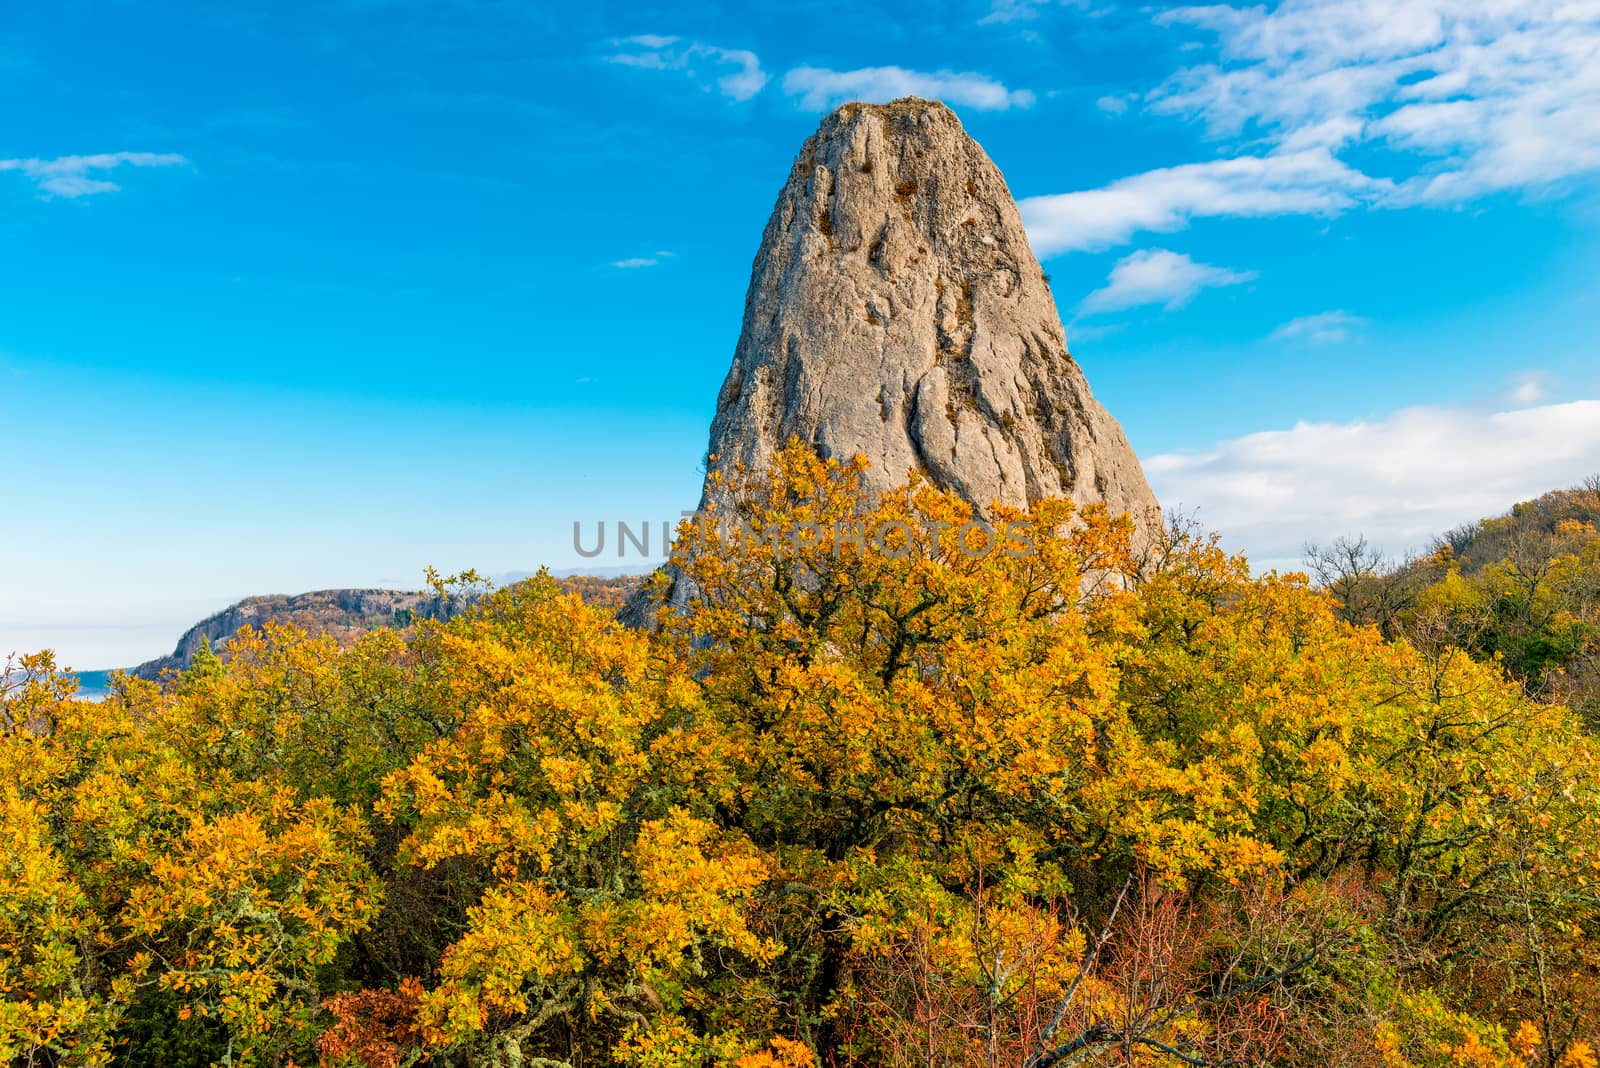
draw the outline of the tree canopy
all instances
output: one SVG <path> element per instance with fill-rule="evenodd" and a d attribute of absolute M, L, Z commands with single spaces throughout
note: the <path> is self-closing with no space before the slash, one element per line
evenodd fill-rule
<path fill-rule="evenodd" d="M 724 475 L 738 514 L 684 525 L 673 553 L 674 595 L 651 632 L 628 629 L 544 576 L 484 595 L 465 615 L 339 641 L 277 626 L 247 633 L 160 685 L 124 677 L 104 703 L 79 702 L 47 653 L 12 662 L 0 687 L 0 997 L 0 1056 L 16 1064 L 468 1065 L 798 1068 L 827 1065 L 1329 1065 L 1595 1068 L 1600 986 L 1600 750 L 1578 714 L 1537 697 L 1498 659 L 1449 630 L 1383 633 L 1301 575 L 1253 577 L 1245 561 L 1182 529 L 1144 545 L 1127 519 L 1060 501 L 987 515 L 919 480 L 875 500 L 862 491 L 862 469 L 790 444 L 766 476 Z M 1446 577 L 1404 611 L 1453 597 Z"/>

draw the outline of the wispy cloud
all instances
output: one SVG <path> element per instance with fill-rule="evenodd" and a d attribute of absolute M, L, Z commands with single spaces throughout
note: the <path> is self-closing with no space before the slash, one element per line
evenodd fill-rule
<path fill-rule="evenodd" d="M 165 167 L 186 165 L 188 161 L 184 156 L 172 153 L 120 152 L 104 154 L 67 156 L 50 159 L 0 159 L 0 172 L 18 172 L 32 181 L 44 198 L 74 198 L 115 192 L 122 188 L 115 182 L 94 175 L 124 166 L 139 167 Z"/>
<path fill-rule="evenodd" d="M 607 57 L 610 62 L 641 69 L 681 72 L 700 83 L 709 80 L 722 95 L 736 101 L 745 101 L 757 95 L 767 84 L 769 76 L 762 70 L 758 56 L 750 50 L 731 49 L 696 41 L 685 41 L 675 36 L 640 34 L 613 42 L 623 49 Z"/>
<path fill-rule="evenodd" d="M 1080 312 L 1090 315 L 1149 304 L 1163 304 L 1169 310 L 1179 308 L 1191 300 L 1203 289 L 1241 284 L 1257 278 L 1256 272 L 1234 270 L 1196 262 L 1188 256 L 1163 249 L 1147 249 L 1130 254 L 1115 264 L 1104 287 L 1090 293 L 1081 303 Z"/>
<path fill-rule="evenodd" d="M 1432 537 L 1464 522 L 1501 512 L 1515 502 L 1574 483 L 1600 470 L 1600 400 L 1580 400 L 1505 411 L 1484 411 L 1439 407 L 1410 408 L 1382 418 L 1345 423 L 1304 423 L 1224 441 L 1204 452 L 1163 454 L 1148 458 L 1143 466 L 1164 506 L 1197 508 L 1200 521 L 1249 553 L 1256 566 L 1298 567 L 1304 543 L 1359 532 L 1396 554 L 1425 546 Z"/>
<path fill-rule="evenodd" d="M 1398 5 L 1371 0 L 1298 0 L 1271 8 L 1214 6 L 1176 8 L 1157 17 L 1166 25 L 1195 27 L 1215 37 L 1220 53 L 1216 62 L 1180 69 L 1151 95 L 1154 110 L 1203 119 L 1215 136 L 1264 135 L 1282 145 L 1341 145 L 1376 141 L 1425 158 L 1430 166 L 1395 190 L 1400 202 L 1455 203 L 1497 190 L 1539 187 L 1600 170 L 1600 5 L 1539 0 L 1426 0 Z"/>
<path fill-rule="evenodd" d="M 903 96 L 916 96 L 942 100 L 947 103 L 979 110 L 1003 111 L 1014 107 L 1027 108 L 1035 104 L 1035 96 L 1030 90 L 1013 90 L 993 79 L 979 73 L 946 71 L 922 72 L 894 66 L 873 67 L 842 71 L 800 65 L 784 75 L 784 91 L 798 98 L 800 106 L 812 110 L 822 110 L 840 103 L 856 100 L 880 104 Z"/>
<path fill-rule="evenodd" d="M 1541 370 L 1529 370 L 1520 372 L 1512 376 L 1504 397 L 1511 403 L 1523 407 L 1535 405 L 1546 397 L 1554 377 L 1548 372 Z"/>
<path fill-rule="evenodd" d="M 1128 324 L 1124 321 L 1117 321 L 1087 324 L 1075 320 L 1066 324 L 1066 332 L 1069 343 L 1074 346 L 1081 342 L 1086 344 L 1125 330 Z"/>
<path fill-rule="evenodd" d="M 1347 341 L 1355 330 L 1365 325 L 1368 320 L 1341 310 L 1332 310 L 1325 312 L 1298 317 L 1281 324 L 1268 336 L 1271 341 L 1295 341 L 1313 344 L 1328 344 Z"/>
<path fill-rule="evenodd" d="M 656 266 L 660 263 L 659 254 L 657 256 L 625 258 L 611 263 L 611 267 L 622 269 L 642 269 Z"/>
<path fill-rule="evenodd" d="M 840 103 L 856 100 L 879 103 L 906 96 L 926 97 L 977 110 L 1003 110 L 1033 106 L 1036 94 L 1028 90 L 1014 90 L 983 74 L 943 70 L 928 72 L 889 66 L 841 70 L 801 65 L 790 69 L 783 78 L 783 90 L 807 110 L 823 110 Z M 760 93 L 771 80 L 754 52 L 718 46 L 668 35 L 640 34 L 612 41 L 619 50 L 605 57 L 609 62 L 638 69 L 680 72 L 731 99 L 745 102 Z"/>
<path fill-rule="evenodd" d="M 1150 110 L 1200 120 L 1213 138 L 1238 141 L 1233 158 L 1168 167 L 1130 176 L 1100 188 L 1025 199 L 1021 209 L 1039 255 L 1114 247 L 1141 231 L 1172 232 L 1199 218 L 1303 214 L 1334 215 L 1357 206 L 1450 205 L 1502 190 L 1540 190 L 1580 177 L 1600 175 L 1600 25 L 1600 5 L 1590 2 L 1561 3 L 1550 0 L 1418 0 L 1398 5 L 1372 0 L 1289 0 L 1274 7 L 1209 5 L 1169 8 L 1156 22 L 1204 35 L 1183 45 L 1215 49 L 1214 61 L 1183 67 L 1143 97 Z M 1415 172 L 1398 180 L 1368 176 L 1339 157 L 1351 147 L 1375 144 L 1413 158 Z"/>
<path fill-rule="evenodd" d="M 1183 229 L 1195 218 L 1226 216 L 1335 215 L 1390 188 L 1389 183 L 1366 176 L 1344 164 L 1325 149 L 1315 148 L 1286 154 L 1218 160 L 1159 169 L 1124 178 L 1098 189 L 1025 198 L 1018 204 L 1035 253 L 1042 257 L 1073 251 L 1098 250 L 1125 243 L 1137 232 L 1171 232 Z"/>
<path fill-rule="evenodd" d="M 1041 9 L 1057 5 L 1075 8 L 1082 10 L 1089 8 L 1088 0 L 992 0 L 989 12 L 979 20 L 979 25 L 998 24 L 1033 21 L 1039 17 Z"/>

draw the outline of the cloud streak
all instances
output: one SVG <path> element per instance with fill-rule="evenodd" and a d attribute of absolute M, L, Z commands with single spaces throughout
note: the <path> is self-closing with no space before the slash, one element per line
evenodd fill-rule
<path fill-rule="evenodd" d="M 1124 178 L 1098 189 L 1024 198 L 1018 204 L 1035 253 L 1042 257 L 1077 251 L 1097 251 L 1123 244 L 1140 232 L 1173 232 L 1186 228 L 1193 219 L 1212 217 L 1263 217 L 1289 215 L 1336 215 L 1386 192 L 1391 183 L 1367 177 L 1340 161 L 1321 147 L 1286 154 L 1228 159 L 1163 168 Z"/>
<path fill-rule="evenodd" d="M 122 167 L 166 167 L 187 165 L 188 159 L 176 153 L 120 152 L 103 154 L 64 156 L 51 159 L 0 159 L 0 172 L 18 172 L 32 181 L 42 197 L 71 199 L 120 191 L 121 186 L 115 182 L 95 175 Z"/>
<path fill-rule="evenodd" d="M 1217 6 L 1175 8 L 1157 17 L 1162 24 L 1196 28 L 1216 38 L 1218 61 L 1180 69 L 1150 95 L 1153 110 L 1203 120 L 1215 137 L 1262 133 L 1281 145 L 1341 147 L 1370 141 L 1425 158 L 1430 168 L 1397 188 L 1397 201 L 1451 204 L 1501 190 L 1539 188 L 1600 169 L 1600 5 L 1539 0 L 1417 0 L 1399 5 L 1371 0 L 1292 0 L 1274 8 Z"/>
<path fill-rule="evenodd" d="M 1367 324 L 1366 320 L 1342 310 L 1334 310 L 1295 318 L 1277 327 L 1269 336 L 1269 341 L 1300 342 L 1319 345 L 1346 342 L 1355 330 Z"/>
<path fill-rule="evenodd" d="M 882 103 L 905 96 L 922 96 L 973 110 L 996 111 L 1032 107 L 1037 100 L 1032 90 L 1012 89 L 995 79 L 976 72 L 922 71 L 893 66 L 868 67 L 844 70 L 803 65 L 791 68 L 783 77 L 782 90 L 803 109 L 819 111 L 850 101 Z M 612 41 L 619 50 L 605 57 L 608 62 L 635 69 L 680 72 L 709 90 L 713 85 L 725 98 L 746 102 L 762 92 L 771 80 L 753 51 L 727 48 L 670 35 L 640 34 Z"/>
<path fill-rule="evenodd" d="M 720 94 L 737 103 L 751 99 L 766 86 L 769 76 L 762 70 L 758 56 L 753 51 L 726 48 L 701 42 L 686 42 L 675 36 L 640 34 L 615 42 L 624 49 L 607 57 L 610 62 L 639 69 L 682 72 L 697 82 L 709 81 Z"/>
<path fill-rule="evenodd" d="M 1042 256 L 1115 247 L 1141 232 L 1174 232 L 1201 218 L 1244 218 L 1296 214 L 1333 216 L 1357 207 L 1454 206 L 1501 191 L 1543 191 L 1600 174 L 1600 33 L 1600 3 L 1539 0 L 1286 0 L 1274 7 L 1206 5 L 1171 8 L 1156 16 L 1157 23 L 1203 36 L 1184 45 L 1214 48 L 1213 61 L 1182 67 L 1142 98 L 1151 111 L 1201 122 L 1212 138 L 1235 141 L 1252 154 L 1147 171 L 1095 189 L 1026 198 L 1021 205 L 1035 249 Z M 1339 157 L 1357 147 L 1388 149 L 1414 172 L 1394 179 L 1368 176 Z M 1104 98 L 1101 108 L 1115 113 L 1117 98 Z"/>
<path fill-rule="evenodd" d="M 1040 9 L 1057 4 L 1085 11 L 1089 6 L 1087 0 L 991 0 L 991 7 L 989 12 L 979 20 L 979 25 L 1001 24 L 1033 21 L 1039 17 Z"/>
<path fill-rule="evenodd" d="M 1506 510 L 1512 504 L 1576 482 L 1600 470 L 1600 399 L 1492 411 L 1437 407 L 1409 408 L 1381 418 L 1344 423 L 1307 423 L 1226 440 L 1203 452 L 1162 454 L 1146 459 L 1145 470 L 1165 507 L 1197 508 L 1202 525 L 1220 531 L 1231 546 L 1244 549 L 1257 567 L 1299 568 L 1304 543 L 1360 532 L 1394 555 L 1426 546 L 1431 538 L 1459 524 Z"/>
<path fill-rule="evenodd" d="M 1237 271 L 1197 262 L 1185 255 L 1162 249 L 1148 249 L 1130 254 L 1115 264 L 1104 287 L 1090 293 L 1081 304 L 1080 311 L 1087 315 L 1120 310 L 1140 305 L 1162 304 L 1170 311 L 1186 304 L 1203 289 L 1236 285 L 1254 280 L 1258 275 L 1252 271 Z"/>
<path fill-rule="evenodd" d="M 882 103 L 904 96 L 925 97 L 976 110 L 995 111 L 1032 107 L 1036 97 L 1030 90 L 1013 90 L 998 81 L 978 73 L 947 71 L 924 72 L 893 66 L 873 67 L 842 71 L 801 65 L 790 70 L 783 79 L 783 91 L 798 99 L 800 106 L 809 110 L 823 110 L 840 103 L 857 100 L 872 103 Z"/>

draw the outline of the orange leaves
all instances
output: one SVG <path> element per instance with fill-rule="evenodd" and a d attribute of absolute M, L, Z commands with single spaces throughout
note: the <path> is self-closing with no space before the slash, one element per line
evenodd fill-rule
<path fill-rule="evenodd" d="M 439 649 L 457 666 L 458 694 L 475 702 L 458 727 L 387 778 L 381 810 L 408 826 L 401 857 L 429 868 L 471 859 L 483 875 L 462 931 L 442 955 L 438 984 L 421 999 L 421 1034 L 429 1046 L 471 1048 L 499 1041 L 529 1019 L 547 1022 L 632 1014 L 632 1003 L 675 997 L 708 953 L 729 951 L 757 960 L 771 959 L 778 946 L 753 932 L 746 919 L 754 893 L 767 879 L 767 867 L 743 838 L 672 804 L 674 795 L 715 772 L 725 742 L 702 734 L 692 718 L 700 694 L 673 666 L 651 658 L 649 642 L 571 598 L 546 597 L 493 604 L 438 632 Z M 515 609 L 517 622 L 497 616 L 496 608 Z"/>
<path fill-rule="evenodd" d="M 733 1063 L 733 1068 L 814 1068 L 816 1060 L 810 1049 L 800 1043 L 780 1037 L 771 1040 L 767 1048 L 739 1056 Z"/>
<path fill-rule="evenodd" d="M 413 976 L 400 981 L 397 990 L 362 990 L 338 995 L 324 1000 L 323 1007 L 335 1017 L 335 1023 L 318 1038 L 319 1063 L 326 1068 L 345 1063 L 352 1058 L 365 1068 L 398 1068 L 419 1040 L 416 1016 L 423 993 L 422 984 Z"/>
<path fill-rule="evenodd" d="M 1600 1068 L 1600 1055 L 1590 1043 L 1580 1040 L 1570 1044 L 1564 1052 L 1561 1061 L 1562 1068 Z"/>
<path fill-rule="evenodd" d="M 132 714 L 119 697 L 97 706 L 62 706 L 51 730 L 0 738 L 0 816 L 7 841 L 19 847 L 1 896 L 25 913 L 0 912 L 0 975 L 19 974 L 0 1016 L 0 1045 L 30 1056 L 45 1048 L 69 1052 L 76 1063 L 96 1063 L 108 1053 L 114 1032 L 153 990 L 181 992 L 187 1014 L 222 1020 L 236 1036 L 241 1056 L 289 1047 L 304 1038 L 306 991 L 317 970 L 329 964 L 349 934 L 370 923 L 380 891 L 359 852 L 368 842 L 366 825 L 348 809 L 323 799 L 303 800 L 287 787 L 260 780 L 242 783 L 213 766 L 187 760 L 195 697 L 190 690 Z M 51 1026 L 42 1031 L 27 1023 L 48 1018 Z"/>
<path fill-rule="evenodd" d="M 1506 1029 L 1445 1004 L 1436 995 L 1426 993 L 1400 998 L 1399 1014 L 1379 1028 L 1377 1044 L 1385 1068 L 1532 1068 L 1548 1064 L 1561 1068 L 1596 1068 L 1600 1061 L 1589 1042 L 1577 1038 L 1550 1049 L 1543 1029 L 1531 1020 L 1521 1020 L 1509 1036 Z"/>
<path fill-rule="evenodd" d="M 46 808 L 0 784 L 0 839 L 6 843 L 7 856 L 0 863 L 0 1061 L 21 1061 L 40 1048 L 80 1049 L 91 1059 L 118 1018 L 117 1007 L 98 998 L 84 996 L 83 981 L 88 964 L 82 954 L 102 928 L 88 897 L 71 877 L 68 864 L 52 844 Z"/>
<path fill-rule="evenodd" d="M 802 1044 L 782 1037 L 775 1037 L 764 1043 L 730 1032 L 702 1036 L 685 1025 L 681 1018 L 667 1015 L 650 1026 L 635 1023 L 612 1050 L 613 1062 L 637 1068 L 815 1068 L 817 1062 L 810 1049 Z"/>
<path fill-rule="evenodd" d="M 1122 582 L 1101 579 L 1131 574 L 1130 525 L 1093 510 L 1077 517 L 1069 501 L 1045 503 L 1029 517 L 997 508 L 986 526 L 977 525 L 972 507 L 919 481 L 874 501 L 863 496 L 859 466 L 827 461 L 791 443 L 768 480 L 721 473 L 719 485 L 737 505 L 742 525 L 686 525 L 674 554 L 693 598 L 667 617 L 668 640 L 697 670 L 718 737 L 738 740 L 728 753 L 745 779 L 762 785 L 748 800 L 748 819 L 796 843 L 815 843 L 833 852 L 873 848 L 881 842 L 945 839 L 957 806 L 1002 822 L 1029 808 L 1069 811 L 1073 786 L 1093 760 L 1096 729 L 1114 717 L 1117 645 L 1095 643 L 1094 632 L 1128 633 Z"/>
<path fill-rule="evenodd" d="M 515 1015 L 528 1011 L 531 999 L 558 990 L 575 977 L 583 963 L 576 917 L 562 896 L 530 882 L 511 882 L 492 888 L 468 914 L 470 930 L 446 952 L 439 966 L 440 985 L 421 997 L 418 1017 L 422 1033 L 430 1043 L 444 1044 L 482 1031 L 496 1014 Z"/>
<path fill-rule="evenodd" d="M 364 827 L 325 801 L 291 807 L 281 802 L 264 813 L 243 811 L 193 820 L 185 834 L 154 862 L 145 880 L 131 888 L 123 917 L 129 937 L 165 962 L 161 983 L 215 1015 L 241 1035 L 264 1041 L 294 1017 L 288 991 L 301 991 L 316 969 L 330 963 L 346 937 L 371 923 L 379 890 L 356 851 L 365 839 Z M 292 1041 L 292 1030 L 276 1041 Z"/>
<path fill-rule="evenodd" d="M 488 594 L 462 616 L 340 646 L 279 627 L 245 635 L 162 692 L 138 685 L 89 710 L 40 658 L 0 678 L 0 830 L 11 851 L 0 864 L 0 1057 L 94 1063 L 143 1033 L 179 1031 L 204 1047 L 194 1059 L 303 1064 L 318 1028 L 323 1063 L 626 1063 L 648 1068 L 808 1068 L 816 1064 L 1021 1064 L 1064 998 L 1060 1045 L 1155 1065 L 1165 1046 L 1225 1062 L 1333 1063 L 1352 1050 L 1400 1065 L 1523 1065 L 1534 1056 L 1595 1068 L 1581 1032 L 1600 1012 L 1600 752 L 1576 720 L 1437 641 L 1414 648 L 1344 624 L 1300 577 L 1252 578 L 1246 562 L 1182 532 L 1135 551 L 1128 519 L 1058 501 L 986 516 L 921 482 L 869 500 L 857 464 L 828 461 L 792 444 L 766 479 L 727 472 L 715 484 L 743 523 L 686 528 L 676 555 L 681 580 L 660 634 L 630 631 L 541 578 Z M 1113 925 L 1117 887 L 1140 867 L 1149 874 Z"/>
<path fill-rule="evenodd" d="M 858 1062 L 890 1064 L 1022 1064 L 1072 977 L 1085 949 L 1082 933 L 1063 922 L 1062 917 L 1019 898 L 1008 902 L 999 894 L 983 890 L 972 900 L 947 902 L 910 915 L 867 917 L 853 939 L 852 971 L 858 978 L 841 1000 L 840 1010 L 850 1025 L 852 1052 Z"/>
<path fill-rule="evenodd" d="M 389 775 L 380 811 L 388 815 L 413 814 L 417 822 L 407 849 L 417 861 L 431 866 L 448 857 L 488 857 L 509 877 L 525 859 L 548 872 L 558 850 L 596 841 L 612 831 L 623 814 L 622 804 L 652 768 L 647 744 L 671 704 L 658 699 L 642 640 L 570 598 L 552 598 L 534 606 L 518 641 L 504 641 L 486 621 L 469 617 L 461 628 L 480 635 L 469 642 L 451 638 L 442 643 L 452 658 L 462 658 L 457 679 L 477 679 L 476 705 L 454 733 L 431 744 L 406 767 Z M 577 634 L 585 644 L 570 645 Z"/>
<path fill-rule="evenodd" d="M 746 914 L 750 899 L 768 878 L 768 865 L 747 843 L 719 834 L 714 824 L 677 809 L 665 818 L 643 824 L 633 850 L 643 897 L 630 911 L 628 930 L 621 935 L 624 943 L 632 943 L 636 960 L 671 962 L 703 937 L 756 959 L 770 959 L 782 947 L 758 936 L 748 927 Z"/>

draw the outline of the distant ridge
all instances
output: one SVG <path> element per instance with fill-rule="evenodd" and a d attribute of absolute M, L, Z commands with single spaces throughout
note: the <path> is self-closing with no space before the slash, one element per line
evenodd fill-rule
<path fill-rule="evenodd" d="M 230 639 L 245 627 L 261 628 L 268 623 L 291 624 L 315 636 L 331 636 L 344 642 L 381 627 L 404 628 L 424 619 L 449 619 L 471 606 L 469 598 L 442 598 L 432 591 L 417 592 L 378 588 L 352 588 L 315 591 L 294 595 L 251 596 L 205 618 L 183 633 L 171 654 L 144 662 L 128 670 L 135 677 L 158 681 L 165 672 L 187 670 L 203 642 L 222 652 Z M 638 568 L 620 566 L 587 570 L 571 569 L 551 573 L 560 589 L 599 607 L 615 610 L 644 580 Z M 515 572 L 492 576 L 497 586 L 510 586 L 532 579 L 538 572 Z M 86 685 L 96 690 L 103 689 L 111 672 L 77 672 Z"/>
<path fill-rule="evenodd" d="M 129 670 L 136 677 L 157 680 L 167 671 L 187 669 L 204 642 L 219 649 L 244 627 L 261 627 L 270 622 L 296 625 L 313 634 L 348 638 L 384 626 L 406 626 L 422 618 L 448 618 L 459 611 L 462 606 L 432 594 L 381 589 L 331 589 L 300 594 L 249 597 L 200 621 L 181 635 L 172 654 L 145 662 Z"/>

